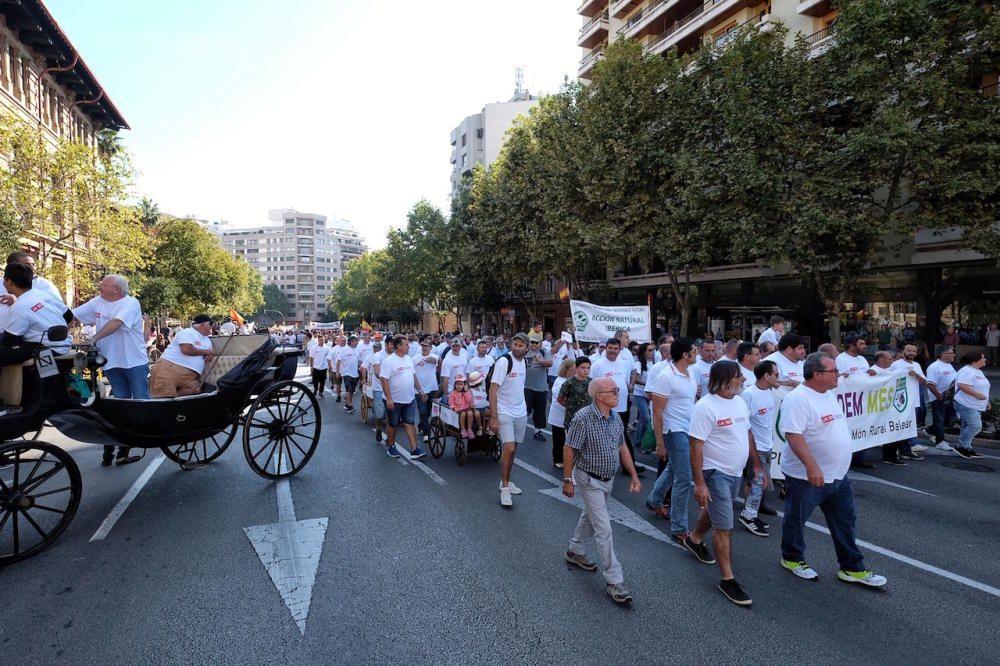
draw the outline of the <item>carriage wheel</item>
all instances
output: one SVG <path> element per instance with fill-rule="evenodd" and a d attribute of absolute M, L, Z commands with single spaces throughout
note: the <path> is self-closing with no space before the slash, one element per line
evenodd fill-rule
<path fill-rule="evenodd" d="M 269 479 L 284 478 L 295 474 L 307 464 L 316 450 L 321 430 L 321 419 L 317 401 L 312 391 L 302 384 L 291 379 L 272 383 L 255 400 L 245 418 L 243 432 L 243 446 L 246 459 L 255 473 Z"/>
<path fill-rule="evenodd" d="M 458 465 L 463 466 L 467 460 L 468 453 L 466 441 L 460 437 L 456 437 L 455 442 L 455 455 Z"/>
<path fill-rule="evenodd" d="M 360 417 L 363 424 L 367 425 L 370 406 L 370 399 L 362 392 L 360 403 Z"/>
<path fill-rule="evenodd" d="M 432 456 L 437 459 L 441 458 L 444 453 L 446 442 L 443 424 L 439 417 L 434 417 L 430 423 L 430 435 L 429 446 Z"/>
<path fill-rule="evenodd" d="M 196 465 L 209 463 L 219 457 L 227 448 L 235 438 L 239 423 L 234 422 L 223 430 L 206 438 L 182 444 L 160 447 L 165 456 L 186 470 L 194 469 Z"/>
<path fill-rule="evenodd" d="M 16 441 L 0 445 L 0 567 L 33 556 L 50 546 L 62 533 L 73 519 L 79 504 L 82 486 L 79 468 L 69 454 L 56 446 L 43 442 Z"/>
<path fill-rule="evenodd" d="M 498 436 L 496 435 L 491 435 L 492 446 L 490 450 L 490 457 L 496 462 L 500 460 L 502 452 L 502 445 Z"/>

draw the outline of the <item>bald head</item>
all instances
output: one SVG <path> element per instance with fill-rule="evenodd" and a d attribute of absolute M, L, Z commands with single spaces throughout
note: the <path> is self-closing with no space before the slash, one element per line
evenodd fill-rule
<path fill-rule="evenodd" d="M 595 400 L 598 394 L 604 391 L 610 391 L 616 387 L 615 381 L 611 378 L 602 377 L 591 381 L 588 387 L 588 393 L 592 400 Z"/>

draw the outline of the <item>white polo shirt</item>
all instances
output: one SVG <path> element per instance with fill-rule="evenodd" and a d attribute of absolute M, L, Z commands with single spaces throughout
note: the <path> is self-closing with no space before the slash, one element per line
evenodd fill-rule
<path fill-rule="evenodd" d="M 97 347 L 108 361 L 104 370 L 119 368 L 127 369 L 148 364 L 148 359 L 144 339 L 141 307 L 137 299 L 131 296 L 126 296 L 115 301 L 108 301 L 98 296 L 72 310 L 74 316 L 83 323 L 94 323 L 97 333 L 113 320 L 118 319 L 123 323 L 114 333 L 97 341 Z"/>

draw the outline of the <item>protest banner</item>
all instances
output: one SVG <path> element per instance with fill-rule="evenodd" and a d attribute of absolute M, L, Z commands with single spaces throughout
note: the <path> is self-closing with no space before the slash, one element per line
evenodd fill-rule
<path fill-rule="evenodd" d="M 920 400 L 917 382 L 902 371 L 871 376 L 863 372 L 840 380 L 833 391 L 846 419 L 851 438 L 846 444 L 852 452 L 905 440 L 918 436 L 915 409 Z M 776 409 L 774 447 L 772 451 L 771 467 L 772 479 L 784 479 L 779 464 L 787 446 L 781 427 L 781 401 L 793 389 L 781 388 L 775 391 Z"/>
<path fill-rule="evenodd" d="M 651 341 L 650 311 L 648 306 L 601 306 L 577 300 L 570 300 L 571 314 L 577 340 L 584 342 L 603 342 L 612 337 L 619 331 L 624 330 L 630 334 L 630 339 L 641 343 Z"/>

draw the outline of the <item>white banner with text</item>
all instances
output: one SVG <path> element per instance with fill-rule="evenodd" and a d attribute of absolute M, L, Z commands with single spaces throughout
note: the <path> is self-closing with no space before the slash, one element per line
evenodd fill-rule
<path fill-rule="evenodd" d="M 602 306 L 576 300 L 570 300 L 571 314 L 577 340 L 584 342 L 604 342 L 608 339 L 614 337 L 617 332 L 623 330 L 629 333 L 631 340 L 641 343 L 651 341 L 650 311 L 648 306 Z"/>

